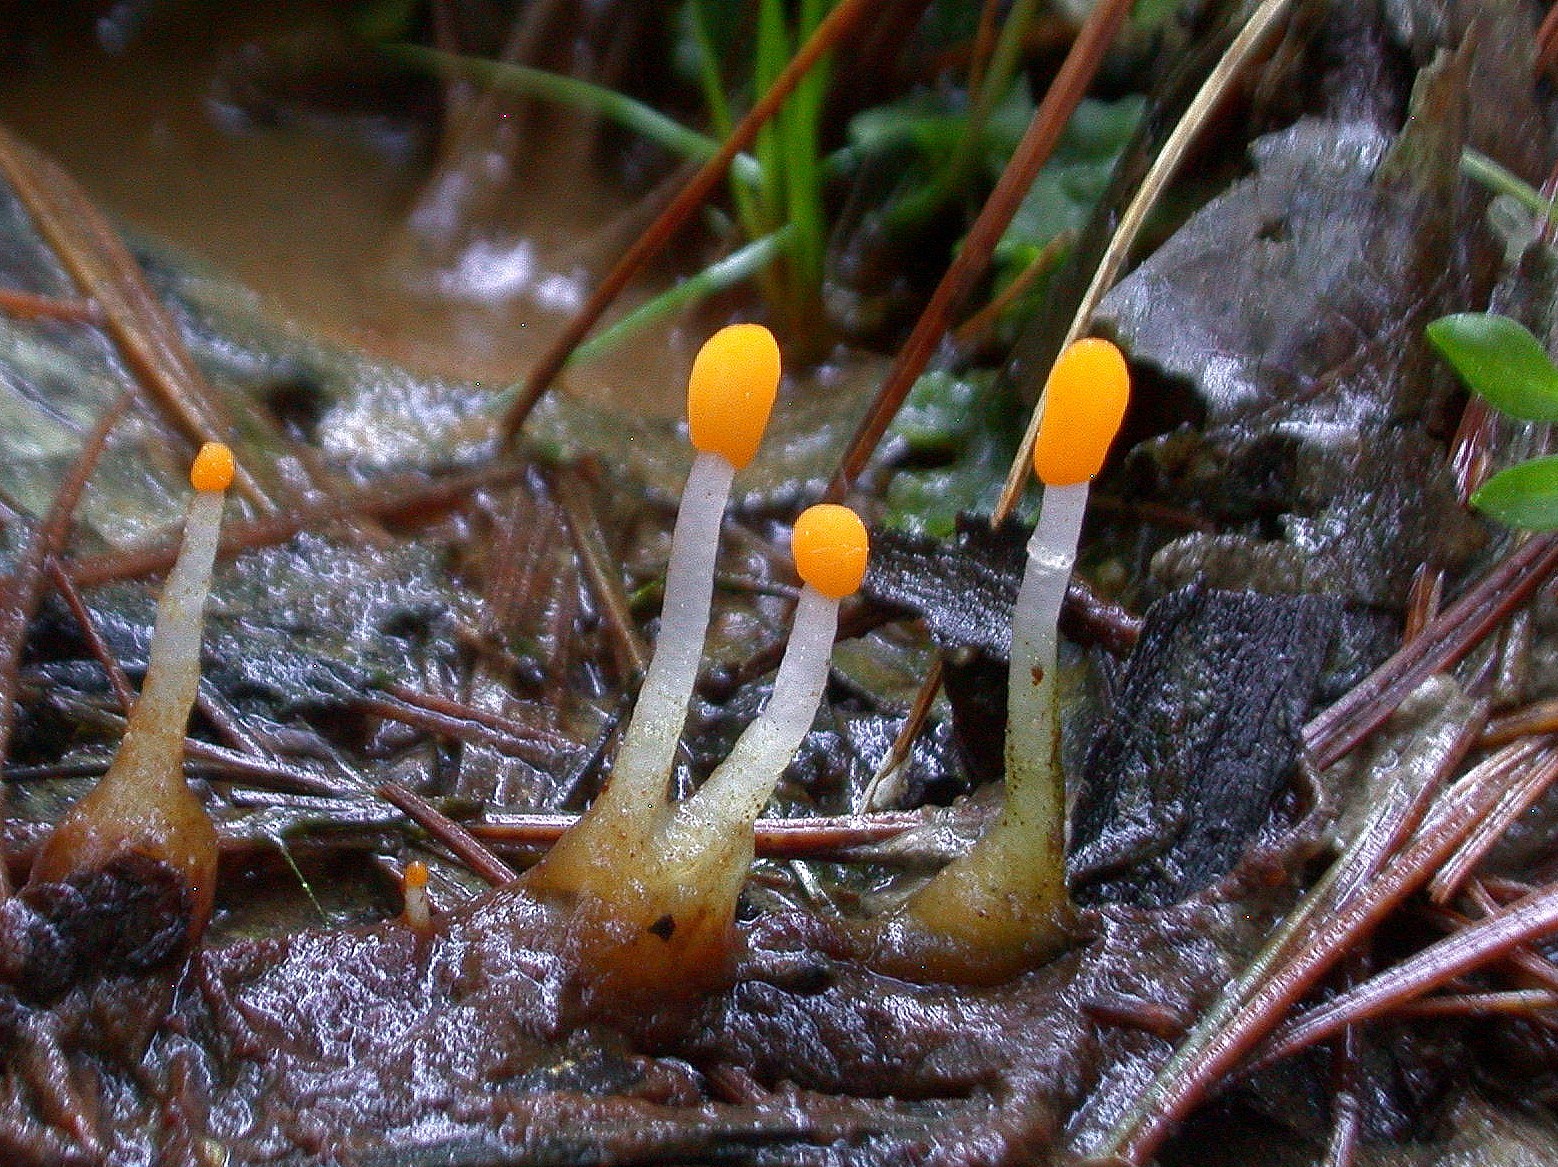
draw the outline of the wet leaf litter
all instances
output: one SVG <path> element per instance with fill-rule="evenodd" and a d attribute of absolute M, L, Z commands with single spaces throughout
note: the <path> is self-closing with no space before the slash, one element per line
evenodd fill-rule
<path fill-rule="evenodd" d="M 1287 369 L 1218 400 L 1199 372 L 1156 351 L 1122 291 L 1110 318 L 1140 367 L 1195 384 L 1206 396 L 1179 432 L 1140 444 L 1102 480 L 1124 498 L 1187 510 L 1219 533 L 1157 540 L 1122 638 L 1079 636 L 1063 667 L 1097 688 L 1069 704 L 1083 751 L 1071 860 L 1094 895 L 1067 955 L 992 987 L 915 984 L 877 972 L 840 919 L 894 890 L 868 869 L 822 872 L 824 897 L 760 864 L 739 911 L 742 944 L 714 990 L 639 1012 L 577 999 L 565 972 L 571 922 L 551 905 L 515 894 L 444 823 L 482 824 L 481 803 L 553 811 L 593 795 L 622 707 L 623 644 L 585 572 L 558 459 L 500 451 L 472 417 L 475 387 L 423 383 L 323 346 L 293 344 L 280 364 L 322 404 L 305 440 L 263 418 L 248 423 L 246 448 L 296 482 L 316 441 L 349 473 L 309 483 L 275 520 L 255 488 L 217 581 L 192 773 L 218 823 L 226 896 L 240 899 L 266 869 L 295 891 L 296 917 L 229 914 L 185 967 L 168 960 L 178 928 L 126 933 L 118 917 L 177 922 L 180 896 L 153 871 L 114 871 L 109 885 L 69 879 L 8 899 L 4 1025 L 4 1140 L 19 1162 L 507 1162 L 511 1161 L 1026 1162 L 1115 1149 L 1137 1162 L 1183 1098 L 1148 1105 L 1172 1050 L 1196 1056 L 1197 1031 L 1257 960 L 1299 961 L 1273 937 L 1311 896 L 1351 922 L 1359 888 L 1410 888 L 1410 871 L 1379 873 L 1391 845 L 1431 876 L 1469 812 L 1538 788 L 1552 764 L 1545 738 L 1531 736 L 1461 767 L 1487 717 L 1491 677 L 1513 704 L 1541 688 L 1519 654 L 1539 654 L 1550 615 L 1539 600 L 1525 632 L 1402 710 L 1362 755 L 1306 785 L 1293 763 L 1322 705 L 1384 662 L 1400 622 L 1435 628 L 1409 567 L 1425 562 L 1470 593 L 1495 576 L 1508 550 L 1453 507 L 1444 402 L 1420 395 L 1421 329 L 1398 327 L 1399 366 L 1356 355 L 1357 306 L 1313 314 L 1336 330 L 1295 345 L 1298 380 L 1320 387 L 1289 414 Z M 69 795 L 90 785 L 119 738 L 122 696 L 105 661 L 138 676 L 148 653 L 149 590 L 130 581 L 71 593 L 148 572 L 125 549 L 174 514 L 181 448 L 143 404 L 137 431 L 115 431 L 99 461 L 132 502 L 90 491 L 73 539 L 51 551 L 64 581 L 40 601 L 19 669 L 5 850 L 19 878 Z M 1352 1061 L 1364 1129 L 1455 1155 L 1543 1143 L 1545 1112 L 1500 1109 L 1500 1062 L 1546 1073 L 1539 1012 L 1472 1041 L 1456 1021 L 1431 1022 Z M 14 558 L 125 376 L 123 351 L 88 326 L 6 323 L 34 375 L 14 374 L 17 451 L 5 497 Z M 930 545 L 950 582 L 879 587 L 869 598 L 922 616 L 953 663 L 1005 650 L 958 575 L 959 547 Z M 783 640 L 788 578 L 763 529 L 786 505 L 747 498 L 746 593 L 713 648 Z M 1286 1139 L 1331 1138 L 1323 1061 L 1236 1085 L 1208 1129 L 1238 1131 L 1242 1115 L 1287 1111 Z M 1413 946 L 1473 908 L 1494 916 L 1543 876 L 1541 839 L 1518 864 L 1393 925 L 1385 946 Z M 168 266 L 158 279 L 197 354 L 232 362 L 212 379 L 227 393 L 274 367 L 201 325 L 200 288 Z M 780 792 L 787 814 L 846 813 L 875 760 L 816 750 L 807 785 Z M 559 447 L 623 466 L 654 459 L 556 395 L 538 425 Z M 508 528 L 515 505 L 554 520 L 532 543 L 526 605 L 471 544 Z M 587 498 L 655 550 L 666 518 L 610 474 L 585 470 Z M 705 697 L 688 739 L 695 757 L 719 757 L 755 693 Z M 433 855 L 431 926 L 398 916 L 402 860 Z M 837 677 L 819 724 L 901 714 Z M 13 216 L 40 293 L 71 286 L 22 210 Z M 435 815 L 414 828 L 371 793 L 405 779 L 436 800 Z M 1441 253 L 1376 277 L 1415 306 L 1414 282 L 1444 259 Z M 1429 75 L 1423 110 L 1468 84 L 1464 62 Z M 983 763 L 939 756 L 942 786 L 989 775 Z M 1453 171 L 1454 152 L 1430 150 L 1417 196 Z M 41 397 L 39 385 L 100 392 L 96 408 Z M 379 445 L 367 417 L 398 413 L 403 440 Z M 1223 799 L 1240 806 L 1214 841 L 1196 837 Z M 924 808 L 916 829 L 930 833 L 956 812 Z M 589 697 L 560 710 L 550 696 L 561 683 Z M 1361 409 L 1366 442 L 1334 440 Z M 1016 594 L 1011 566 L 994 572 L 996 594 Z M 1246 1006 L 1275 998 L 1253 983 L 1238 989 Z M 1522 976 L 1540 979 L 1541 951 L 1531 949 Z M 454 438 L 422 462 L 431 432 Z M 1205 443 L 1176 464 L 1173 441 Z M 1464 991 L 1511 991 L 1495 976 Z M 1313 875 L 1341 851 L 1334 880 Z M 1301 367 L 1317 351 L 1337 365 Z"/>

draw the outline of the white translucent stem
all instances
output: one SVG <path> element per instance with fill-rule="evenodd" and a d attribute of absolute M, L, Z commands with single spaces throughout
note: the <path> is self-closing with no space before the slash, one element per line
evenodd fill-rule
<path fill-rule="evenodd" d="M 203 608 L 210 586 L 225 500 L 223 491 L 198 492 L 188 504 L 182 548 L 167 579 L 160 599 L 145 679 L 138 702 L 130 717 L 130 727 L 137 735 L 145 734 L 182 747 L 185 729 L 199 683 Z"/>
<path fill-rule="evenodd" d="M 695 459 L 682 494 L 666 576 L 660 629 L 654 653 L 617 756 L 606 796 L 616 803 L 657 804 L 667 799 L 667 785 L 707 633 L 720 528 L 735 468 L 720 455 L 701 452 Z"/>
<path fill-rule="evenodd" d="M 676 855 L 689 834 L 721 836 L 733 826 L 753 823 L 769 800 L 781 776 L 812 725 L 827 682 L 831 652 L 837 628 L 838 603 L 806 584 L 802 589 L 786 651 L 776 676 L 773 691 L 760 716 L 742 734 L 729 755 L 695 794 L 680 804 L 667 836 L 667 851 Z"/>
<path fill-rule="evenodd" d="M 1058 763 L 1055 706 L 1058 620 L 1075 561 L 1076 550 L 1088 498 L 1088 483 L 1045 488 L 1038 524 L 1028 545 L 1028 560 L 1013 614 L 1009 667 L 1009 719 L 1006 740 L 1007 812 L 1031 829 L 1047 822 L 1061 823 L 1064 794 Z"/>

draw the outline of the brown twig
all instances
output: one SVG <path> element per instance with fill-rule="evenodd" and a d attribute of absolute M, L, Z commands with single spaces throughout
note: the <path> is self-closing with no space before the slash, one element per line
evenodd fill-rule
<path fill-rule="evenodd" d="M 1558 731 L 1558 699 L 1548 698 L 1514 710 L 1490 721 L 1481 743 L 1484 748 L 1494 748 L 1524 736 Z"/>
<path fill-rule="evenodd" d="M 42 523 L 33 531 L 11 577 L 8 594 L 12 602 L 0 609 L 0 765 L 6 759 L 14 726 L 16 678 L 27 627 L 39 603 L 45 565 L 62 552 L 80 496 L 103 451 L 112 428 L 122 416 L 129 398 L 122 393 L 99 417 L 81 447 L 69 473 L 61 483 Z"/>
<path fill-rule="evenodd" d="M 95 302 L 82 298 L 48 296 L 9 288 L 0 290 L 0 313 L 17 320 L 35 320 L 44 319 L 75 323 L 101 324 L 103 319 L 102 314 Z"/>
<path fill-rule="evenodd" d="M 866 815 L 796 819 L 758 819 L 754 829 L 757 855 L 778 860 L 833 858 L 860 847 L 887 841 L 926 824 L 923 815 L 908 812 Z M 490 813 L 467 826 L 471 835 L 497 845 L 543 848 L 551 845 L 577 818 L 571 815 L 529 815 Z"/>
<path fill-rule="evenodd" d="M 1430 676 L 1451 666 L 1475 646 L 1491 629 L 1529 598 L 1535 589 L 1558 568 L 1558 536 L 1546 535 L 1530 538 L 1431 622 L 1418 637 L 1406 644 L 1343 697 L 1304 726 L 1304 742 L 1318 770 L 1331 765 L 1379 727 L 1406 696 Z"/>
<path fill-rule="evenodd" d="M 1535 40 L 1537 50 L 1534 62 L 1534 72 L 1539 75 L 1548 72 L 1558 58 L 1558 5 L 1554 5 L 1546 14 L 1537 32 Z"/>
<path fill-rule="evenodd" d="M 122 712 L 127 714 L 135 702 L 136 696 L 128 678 L 103 637 L 96 621 L 74 582 L 57 560 L 51 560 L 49 566 L 55 585 L 75 619 L 90 651 L 103 669 Z"/>
<path fill-rule="evenodd" d="M 225 525 L 221 553 L 229 557 L 237 552 L 282 543 L 304 531 L 314 531 L 359 513 L 391 520 L 413 519 L 432 511 L 448 510 L 478 488 L 504 486 L 523 476 L 524 466 L 500 465 L 429 481 L 423 476 L 403 476 L 373 484 L 339 496 L 303 505 L 287 515 Z M 116 552 L 65 561 L 63 565 L 79 587 L 85 588 L 167 572 L 177 555 L 177 542 L 171 539 L 152 547 L 126 552 Z"/>
<path fill-rule="evenodd" d="M 687 219 L 706 201 L 736 156 L 750 146 L 760 130 L 820 58 L 847 39 L 879 0 L 842 0 L 823 19 L 767 91 L 734 128 L 714 156 L 707 161 L 614 266 L 532 369 L 503 419 L 502 435 L 512 440 L 572 353 L 643 265 L 669 242 Z"/>
<path fill-rule="evenodd" d="M 378 787 L 378 794 L 427 831 L 430 836 L 445 846 L 476 874 L 492 886 L 500 886 L 514 881 L 517 877 L 515 873 L 466 829 L 450 819 L 425 799 L 398 783 L 390 782 Z"/>
<path fill-rule="evenodd" d="M 649 655 L 632 619 L 628 599 L 623 589 L 620 569 L 607 568 L 615 559 L 608 551 L 594 506 L 578 473 L 566 470 L 558 478 L 557 493 L 585 575 L 606 617 L 606 622 L 623 660 L 632 674 L 641 675 L 648 669 Z"/>
<path fill-rule="evenodd" d="M 956 327 L 953 332 L 953 343 L 961 349 L 967 349 L 984 340 L 994 329 L 1001 315 L 1009 308 L 1043 276 L 1055 267 L 1067 249 L 1075 243 L 1076 231 L 1067 229 L 1046 243 L 1027 265 L 996 295 L 986 304 Z"/>
<path fill-rule="evenodd" d="M 942 683 L 944 663 L 939 655 L 932 663 L 916 694 L 914 701 L 888 752 L 863 790 L 856 806 L 857 811 L 869 812 L 896 799 L 898 791 L 888 787 L 890 782 L 910 756 L 914 742 L 923 728 L 934 705 L 936 695 Z M 898 782 L 893 782 L 891 787 L 899 787 Z"/>
<path fill-rule="evenodd" d="M 83 295 L 98 307 L 105 328 L 138 380 L 177 431 L 194 444 L 231 439 L 232 424 L 216 395 L 193 360 L 173 320 L 145 282 L 144 275 L 125 244 L 88 197 L 60 166 L 0 127 L 0 169 Z M 244 494 L 264 510 L 275 511 L 277 504 L 240 462 L 236 479 Z"/>
<path fill-rule="evenodd" d="M 1391 1007 L 1390 1014 L 1397 1018 L 1420 1017 L 1466 1017 L 1492 1015 L 1528 1016 L 1534 1013 L 1558 1010 L 1558 994 L 1549 990 L 1534 989 L 1450 994 L 1399 1003 Z"/>
<path fill-rule="evenodd" d="M 1258 1069 L 1335 1034 L 1348 1025 L 1359 1024 L 1393 1010 L 1405 1002 L 1502 957 L 1516 948 L 1542 939 L 1558 931 L 1558 885 L 1536 891 L 1528 897 L 1477 922 L 1369 979 L 1363 984 L 1309 1011 L 1275 1035 L 1251 1069 Z"/>
<path fill-rule="evenodd" d="M 446 737 L 461 742 L 490 746 L 500 753 L 545 765 L 555 758 L 556 735 L 546 734 L 532 738 L 523 733 L 515 734 L 508 727 L 496 728 L 468 716 L 468 710 L 462 706 L 447 712 L 430 701 L 411 703 L 380 693 L 362 693 L 351 700 L 351 707 L 360 712 L 411 726 L 427 734 Z"/>
<path fill-rule="evenodd" d="M 579 745 L 574 739 L 548 726 L 527 723 L 450 698 L 418 691 L 396 683 L 388 683 L 381 687 L 383 693 L 407 706 L 428 711 L 449 719 L 472 722 L 515 744 L 564 750 L 576 749 Z"/>
<path fill-rule="evenodd" d="M 1535 770 L 1522 782 L 1511 788 L 1478 824 L 1452 856 L 1448 858 L 1427 887 L 1430 901 L 1443 905 L 1451 901 L 1476 867 L 1514 822 L 1558 781 L 1558 760 L 1555 764 Z"/>
<path fill-rule="evenodd" d="M 1002 174 L 891 367 L 881 387 L 846 448 L 826 495 L 834 502 L 846 496 L 916 380 L 922 375 L 939 343 L 950 327 L 952 318 L 985 273 L 993 251 L 1044 163 L 1048 160 L 1068 120 L 1084 94 L 1131 6 L 1130 0 L 1101 0 L 1092 10 Z"/>

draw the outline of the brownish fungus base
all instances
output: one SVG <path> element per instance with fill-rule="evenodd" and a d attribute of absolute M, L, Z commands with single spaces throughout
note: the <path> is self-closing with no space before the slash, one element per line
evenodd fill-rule
<path fill-rule="evenodd" d="M 750 833 L 729 839 L 723 848 L 706 850 L 677 862 L 663 851 L 661 833 L 675 811 L 669 803 L 653 814 L 632 816 L 601 806 L 576 824 L 522 880 L 523 890 L 570 921 L 559 952 L 569 965 L 580 998 L 590 1003 L 634 1006 L 645 1000 L 689 1001 L 729 984 L 739 943 L 733 911 L 754 855 Z"/>

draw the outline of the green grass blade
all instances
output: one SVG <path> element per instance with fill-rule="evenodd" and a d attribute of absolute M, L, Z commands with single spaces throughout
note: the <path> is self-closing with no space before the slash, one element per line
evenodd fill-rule
<path fill-rule="evenodd" d="M 712 127 L 723 138 L 730 134 L 734 125 L 725 91 L 713 35 L 710 30 L 703 0 L 689 0 L 689 19 L 699 58 L 699 80 Z M 754 239 L 766 233 L 753 184 L 760 180 L 761 170 L 754 166 L 751 180 L 736 178 L 730 184 L 736 215 L 748 239 Z"/>
<path fill-rule="evenodd" d="M 652 140 L 677 156 L 702 163 L 718 153 L 720 142 L 688 128 L 647 105 L 608 88 L 532 67 L 446 53 L 421 46 L 399 44 L 384 46 L 382 51 L 403 64 L 440 75 L 475 79 L 497 87 L 553 101 L 608 118 Z M 744 182 L 757 183 L 761 176 L 756 159 L 744 153 L 732 161 L 732 172 Z"/>
<path fill-rule="evenodd" d="M 568 361 L 570 367 L 594 359 L 629 337 L 690 303 L 725 289 L 756 274 L 773 261 L 783 250 L 793 229 L 788 226 L 747 245 L 648 301 L 577 348 Z"/>
<path fill-rule="evenodd" d="M 700 86 L 713 128 L 720 136 L 728 136 L 734 124 L 730 112 L 720 71 L 720 64 L 708 23 L 703 0 L 690 0 L 689 7 L 690 24 L 698 52 L 699 78 Z"/>
<path fill-rule="evenodd" d="M 1490 158 L 1472 149 L 1463 149 L 1460 161 L 1461 171 L 1493 192 L 1511 197 L 1533 214 L 1551 221 L 1558 221 L 1558 205 L 1544 197 L 1537 190 Z"/>
<path fill-rule="evenodd" d="M 829 57 L 822 58 L 803 79 L 781 113 L 781 126 L 788 165 L 785 171 L 787 220 L 795 229 L 790 248 L 797 288 L 814 292 L 821 288 L 826 235 L 823 201 L 823 182 L 820 163 L 820 124 L 831 68 Z M 805 40 L 826 15 L 827 6 L 820 0 L 803 0 L 797 40 Z"/>

